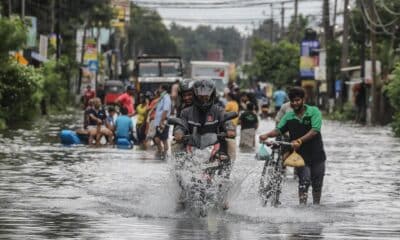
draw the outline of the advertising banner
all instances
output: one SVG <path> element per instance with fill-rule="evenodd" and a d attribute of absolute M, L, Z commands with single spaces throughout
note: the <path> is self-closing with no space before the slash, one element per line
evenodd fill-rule
<path fill-rule="evenodd" d="M 90 60 L 94 60 L 97 61 L 97 49 L 96 40 L 92 38 L 87 38 L 85 42 L 85 49 L 84 60 L 84 64 L 87 65 Z"/>
<path fill-rule="evenodd" d="M 301 42 L 300 53 L 300 78 L 303 79 L 315 79 L 315 67 L 319 66 L 319 56 L 318 52 L 320 48 L 320 44 L 318 40 L 304 40 Z"/>

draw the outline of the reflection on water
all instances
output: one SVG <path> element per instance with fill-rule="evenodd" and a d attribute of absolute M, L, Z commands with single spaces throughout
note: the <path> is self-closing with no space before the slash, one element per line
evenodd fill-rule
<path fill-rule="evenodd" d="M 58 132 L 64 128 L 74 128 L 80 124 L 78 113 L 40 120 L 25 130 L 10 130 L 0 133 L 0 239 L 54 239 L 58 238 L 79 239 L 286 239 L 294 240 L 305 239 L 398 239 L 400 235 L 400 183 L 398 177 L 400 170 L 400 141 L 392 137 L 389 128 L 369 128 L 333 122 L 325 122 L 323 133 L 328 159 L 322 206 L 298 207 L 296 193 L 297 185 L 290 170 L 283 185 L 282 204 L 279 208 L 262 208 L 258 200 L 257 191 L 263 162 L 256 161 L 253 152 L 242 152 L 234 164 L 232 175 L 233 185 L 229 194 L 230 209 L 225 212 L 215 212 L 204 218 L 193 218 L 181 211 L 177 211 L 178 187 L 169 163 L 153 160 L 153 153 L 137 150 L 131 151 L 106 148 L 102 149 L 87 148 L 83 146 L 63 147 L 58 142 Z M 273 122 L 263 122 L 260 132 L 273 128 Z"/>

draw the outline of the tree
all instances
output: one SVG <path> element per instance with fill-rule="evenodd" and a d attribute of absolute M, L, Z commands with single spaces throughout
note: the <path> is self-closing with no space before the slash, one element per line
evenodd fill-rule
<path fill-rule="evenodd" d="M 9 51 L 16 50 L 20 50 L 24 45 L 26 41 L 26 35 L 27 31 L 22 21 L 18 18 L 10 18 L 12 19 L 4 18 L 0 18 L 0 61 L 3 62 L 7 60 L 9 56 Z"/>
<path fill-rule="evenodd" d="M 24 45 L 26 41 L 26 30 L 22 21 L 17 18 L 1 18 L 0 21 L 0 102 L 0 126 L 4 126 L 4 120 L 9 123 L 27 116 L 31 116 L 31 113 L 35 108 L 39 100 L 39 96 L 37 91 L 42 80 L 42 76 L 39 70 L 19 64 L 14 58 L 10 58 L 9 52 L 21 49 Z"/>
<path fill-rule="evenodd" d="M 300 14 L 298 17 L 298 21 L 296 26 L 296 23 L 294 17 L 292 17 L 290 22 L 288 26 L 288 30 L 287 30 L 289 33 L 287 37 L 292 43 L 300 43 L 300 42 L 302 38 L 302 33 L 304 33 L 309 24 L 309 19 L 306 17 Z"/>
<path fill-rule="evenodd" d="M 170 35 L 166 27 L 162 22 L 162 20 L 158 13 L 154 11 L 148 9 L 142 8 L 132 4 L 131 7 L 131 12 L 130 23 L 127 29 L 128 39 L 128 47 L 129 51 L 128 58 L 133 58 L 141 54 L 156 55 L 171 55 L 176 54 L 177 48 L 174 39 Z"/>
<path fill-rule="evenodd" d="M 241 37 L 239 32 L 234 28 L 224 28 L 218 27 L 213 29 L 209 26 L 200 25 L 194 31 L 190 28 L 177 25 L 174 22 L 170 27 L 170 33 L 174 38 L 178 46 L 178 51 L 179 51 L 186 63 L 192 60 L 206 60 L 208 51 L 214 49 L 220 49 L 223 51 L 224 61 L 239 63 L 240 59 L 243 40 Z"/>
<path fill-rule="evenodd" d="M 254 39 L 252 50 L 255 54 L 251 65 L 245 68 L 245 72 L 249 77 L 266 82 L 270 82 L 276 85 L 292 85 L 295 78 L 297 78 L 299 69 L 299 49 L 298 44 L 292 44 L 286 41 L 281 41 L 277 44 L 272 44 L 268 41 L 258 39 Z"/>

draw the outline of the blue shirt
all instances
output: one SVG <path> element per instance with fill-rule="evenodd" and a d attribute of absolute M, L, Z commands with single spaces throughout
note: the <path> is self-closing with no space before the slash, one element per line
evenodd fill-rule
<path fill-rule="evenodd" d="M 115 133 L 117 138 L 125 138 L 130 139 L 132 128 L 132 122 L 131 118 L 126 115 L 120 115 L 122 116 L 118 116 L 115 123 L 116 128 Z"/>
<path fill-rule="evenodd" d="M 281 90 L 276 90 L 278 91 L 275 91 L 273 96 L 276 108 L 277 107 L 281 107 L 283 105 L 287 98 L 287 93 L 286 95 L 285 91 Z"/>
<path fill-rule="evenodd" d="M 169 95 L 170 94 L 164 93 L 157 104 L 156 110 L 154 123 L 156 127 L 160 125 L 163 112 L 166 111 L 167 111 L 167 117 L 169 117 L 171 112 L 171 107 L 172 107 L 171 103 L 171 99 Z"/>

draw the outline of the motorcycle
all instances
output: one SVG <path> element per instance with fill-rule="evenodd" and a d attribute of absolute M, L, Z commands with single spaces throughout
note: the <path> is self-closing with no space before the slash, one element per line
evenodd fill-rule
<path fill-rule="evenodd" d="M 214 133 L 198 134 L 196 127 L 192 134 L 184 136 L 179 150 L 175 149 L 173 156 L 174 162 L 174 170 L 178 183 L 182 190 L 180 200 L 185 210 L 196 216 L 205 217 L 210 209 L 224 209 L 225 198 L 228 190 L 231 165 L 230 158 L 225 152 L 221 151 L 221 140 L 226 137 L 226 133 Z M 189 131 L 187 123 L 184 120 L 177 118 L 169 118 L 168 123 L 176 126 L 178 125 Z M 237 113 L 226 113 L 224 117 L 224 122 L 232 119 L 236 117 Z"/>

